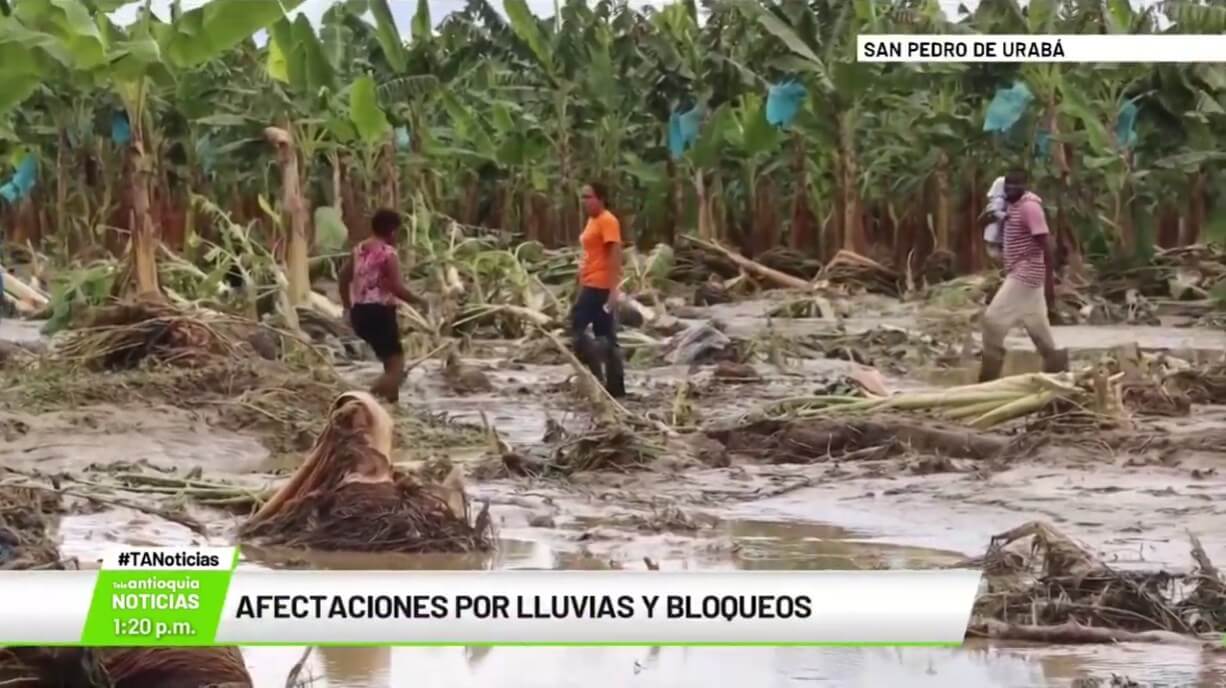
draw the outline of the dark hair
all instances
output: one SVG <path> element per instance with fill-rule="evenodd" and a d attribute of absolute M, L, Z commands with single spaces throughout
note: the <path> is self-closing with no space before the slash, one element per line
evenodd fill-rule
<path fill-rule="evenodd" d="M 1021 168 L 1013 168 L 1008 171 L 1005 178 L 1005 182 L 1009 184 L 1020 185 L 1025 185 L 1028 180 L 1027 172 Z"/>
<path fill-rule="evenodd" d="M 608 201 L 608 194 L 606 186 L 600 182 L 592 181 L 587 184 L 592 191 L 595 197 L 599 199 L 603 203 L 607 205 Z"/>
<path fill-rule="evenodd" d="M 399 213 L 393 210 L 385 208 L 380 208 L 373 216 L 371 222 L 371 227 L 374 234 L 384 237 L 394 235 L 401 225 L 401 219 Z"/>

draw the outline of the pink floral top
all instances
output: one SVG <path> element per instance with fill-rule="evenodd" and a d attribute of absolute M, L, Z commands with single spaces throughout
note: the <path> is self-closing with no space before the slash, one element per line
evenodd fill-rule
<path fill-rule="evenodd" d="M 352 304 L 373 304 L 396 305 L 396 298 L 384 285 L 383 269 L 388 260 L 395 258 L 395 250 L 390 244 L 377 239 L 361 242 L 354 250 L 354 274 L 350 289 Z"/>

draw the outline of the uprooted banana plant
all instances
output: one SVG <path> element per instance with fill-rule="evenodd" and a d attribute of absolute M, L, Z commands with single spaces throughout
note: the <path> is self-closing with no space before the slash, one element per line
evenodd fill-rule
<path fill-rule="evenodd" d="M 876 412 L 887 410 L 912 411 L 933 411 L 946 418 L 963 422 L 979 429 L 986 429 L 1037 412 L 1057 400 L 1064 400 L 1080 406 L 1090 406 L 1095 395 L 1079 383 L 1078 377 L 1070 373 L 1058 374 L 1031 373 L 1003 378 L 994 381 L 945 389 L 939 391 L 903 393 L 887 397 L 823 396 L 790 398 L 774 403 L 758 413 L 770 417 L 788 416 L 801 417 L 840 413 Z"/>

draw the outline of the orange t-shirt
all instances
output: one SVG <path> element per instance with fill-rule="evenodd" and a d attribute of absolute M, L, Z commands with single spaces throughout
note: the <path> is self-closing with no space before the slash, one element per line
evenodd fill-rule
<path fill-rule="evenodd" d="M 614 289 L 614 274 L 609 260 L 608 243 L 621 243 L 620 223 L 612 213 L 606 210 L 596 217 L 589 219 L 580 237 L 580 243 L 583 250 L 583 256 L 580 268 L 580 285 L 600 289 Z"/>

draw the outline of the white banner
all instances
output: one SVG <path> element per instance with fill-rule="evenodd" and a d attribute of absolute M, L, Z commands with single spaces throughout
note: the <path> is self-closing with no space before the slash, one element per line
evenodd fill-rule
<path fill-rule="evenodd" d="M 198 644 L 373 644 L 404 645 L 535 644 L 543 645 L 792 644 L 961 644 L 981 577 L 974 570 L 829 572 L 477 571 L 280 571 L 241 569 L 229 574 L 211 614 L 199 605 L 190 631 L 164 616 L 168 606 L 150 606 L 145 613 L 126 604 L 128 585 L 112 582 L 102 585 L 90 611 L 96 581 L 108 572 L 85 571 L 0 572 L 0 644 L 81 643 L 89 614 L 89 639 L 115 637 L 147 644 L 175 644 L 165 634 Z"/>
<path fill-rule="evenodd" d="M 1192 35 L 1188 34 L 1036 35 L 862 34 L 857 37 L 857 60 L 863 62 L 892 62 L 915 63 L 944 62 L 1063 62 L 1086 63 L 1226 63 L 1226 35 Z"/>

